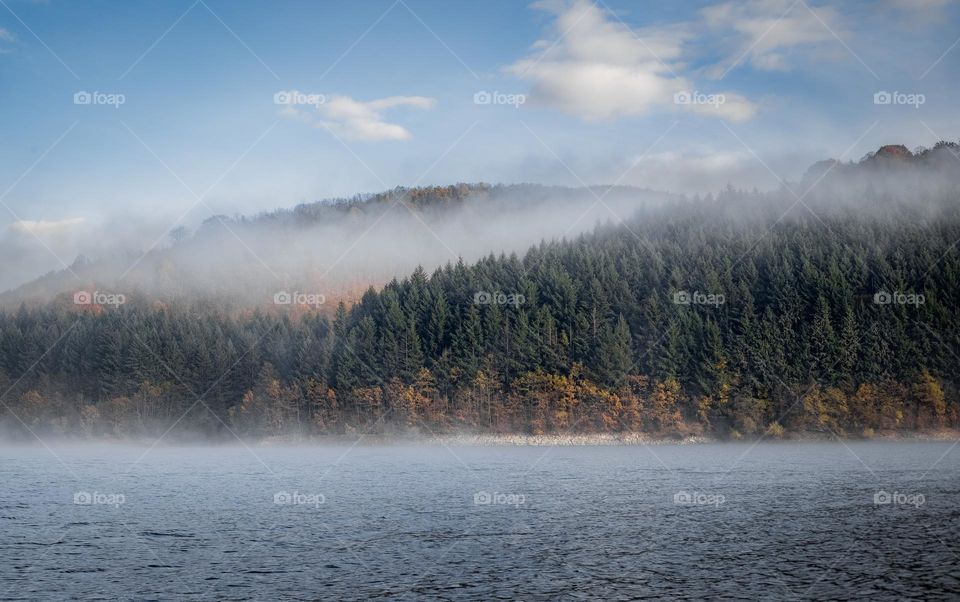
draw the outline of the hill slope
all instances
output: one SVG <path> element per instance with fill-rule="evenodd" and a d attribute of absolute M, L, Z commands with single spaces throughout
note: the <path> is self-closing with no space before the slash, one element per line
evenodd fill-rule
<path fill-rule="evenodd" d="M 209 218 L 193 233 L 174 228 L 169 239 L 151 248 L 152 240 L 143 240 L 144 248 L 120 250 L 92 260 L 82 258 L 67 269 L 54 272 L 0 295 L 0 304 L 11 308 L 22 302 L 42 302 L 77 290 L 114 292 L 162 301 L 204 299 L 235 307 L 270 306 L 274 294 L 282 290 L 321 293 L 334 308 L 338 299 L 354 300 L 369 284 L 381 285 L 422 265 L 430 269 L 461 258 L 471 262 L 491 252 L 521 252 L 541 240 L 575 235 L 591 229 L 598 221 L 618 220 L 644 204 L 665 202 L 671 196 L 632 188 L 574 189 L 529 185 L 494 186 L 461 184 L 453 186 L 394 190 L 362 198 L 307 204 L 250 218 L 219 216 Z"/>
<path fill-rule="evenodd" d="M 787 189 L 767 194 L 727 191 L 714 198 L 646 206 L 621 226 L 607 225 L 575 239 L 538 244 L 522 256 L 488 256 L 471 265 L 460 261 L 367 291 L 353 307 L 340 304 L 332 320 L 320 313 L 228 312 L 213 302 L 159 304 L 135 297 L 122 306 L 75 306 L 67 300 L 0 314 L 0 387 L 10 384 L 8 426 L 126 434 L 165 429 L 186 413 L 180 425 L 217 433 L 228 426 L 247 435 L 394 429 L 548 432 L 647 431 L 662 434 L 704 431 L 733 436 L 785 429 L 843 435 L 881 430 L 932 429 L 958 425 L 960 404 L 955 366 L 960 353 L 960 259 L 955 251 L 960 235 L 960 196 L 948 177 L 905 195 L 856 189 L 847 176 L 826 175 L 823 185 L 801 199 Z"/>

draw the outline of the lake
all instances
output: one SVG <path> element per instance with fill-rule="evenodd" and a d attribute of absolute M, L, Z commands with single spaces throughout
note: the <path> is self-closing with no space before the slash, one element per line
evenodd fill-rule
<path fill-rule="evenodd" d="M 960 449 L 947 442 L 746 443 L 601 447 L 495 447 L 393 446 L 265 447 L 69 445 L 0 448 L 0 600 L 75 599 L 253 600 L 416 599 L 472 600 L 521 599 L 958 599 L 960 586 Z"/>

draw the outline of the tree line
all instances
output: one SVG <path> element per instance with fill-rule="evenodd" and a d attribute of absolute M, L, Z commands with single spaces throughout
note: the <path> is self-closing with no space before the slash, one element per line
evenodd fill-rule
<path fill-rule="evenodd" d="M 289 306 L 238 310 L 202 300 L 165 305 L 129 293 L 121 306 L 75 305 L 68 298 L 0 313 L 0 387 L 6 433 L 81 433 L 91 436 L 134 436 L 176 428 L 212 434 L 231 431 L 250 437 L 368 432 L 647 432 L 665 436 L 705 433 L 726 437 L 807 432 L 864 437 L 882 431 L 935 429 L 960 425 L 958 389 L 960 271 L 955 244 L 960 238 L 955 189 L 941 196 L 892 201 L 881 195 L 843 204 L 813 193 L 802 208 L 786 190 L 765 194 L 727 190 L 716 196 L 645 208 L 626 221 L 604 225 L 573 240 L 545 241 L 521 256 L 490 256 L 472 265 L 452 263 L 428 275 L 423 269 L 364 294 L 358 303 L 315 311 Z"/>

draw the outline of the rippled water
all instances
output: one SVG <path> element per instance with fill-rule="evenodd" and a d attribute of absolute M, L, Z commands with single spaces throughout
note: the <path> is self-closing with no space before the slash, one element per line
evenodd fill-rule
<path fill-rule="evenodd" d="M 44 448 L 0 449 L 0 599 L 330 600 L 335 599 L 803 599 L 957 599 L 960 592 L 960 450 L 949 442 L 868 443 L 518 448 L 373 447 L 205 448 L 71 447 Z"/>

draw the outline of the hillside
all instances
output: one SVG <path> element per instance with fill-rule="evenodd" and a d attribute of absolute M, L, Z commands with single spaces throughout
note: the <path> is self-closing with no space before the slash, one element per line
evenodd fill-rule
<path fill-rule="evenodd" d="M 705 433 L 733 437 L 757 433 L 810 432 L 842 436 L 960 426 L 960 393 L 955 369 L 960 347 L 957 307 L 960 302 L 960 206 L 953 171 L 907 195 L 855 186 L 874 159 L 870 157 L 846 174 L 827 174 L 825 184 L 799 202 L 787 189 L 765 194 L 727 190 L 716 197 L 646 205 L 621 225 L 609 224 L 572 239 L 539 243 L 522 255 L 490 255 L 472 263 L 457 261 L 367 290 L 355 305 L 340 304 L 331 318 L 321 312 L 232 312 L 211 301 L 157 303 L 134 295 L 125 305 L 76 307 L 67 298 L 0 314 L 0 387 L 12 386 L 10 408 L 32 428 L 129 436 L 166 428 L 186 412 L 178 428 L 216 433 L 228 427 L 249 436 L 366 431 L 600 432 Z M 13 432 L 23 428 L 10 413 L 4 421 Z M 16 381 L 36 361 L 36 369 Z"/>
<path fill-rule="evenodd" d="M 68 268 L 54 272 L 0 295 L 0 306 L 14 307 L 23 302 L 45 302 L 58 295 L 70 298 L 76 291 L 106 291 L 163 302 L 204 299 L 237 308 L 255 307 L 270 308 L 275 293 L 297 291 L 323 295 L 329 313 L 340 299 L 352 303 L 368 287 L 408 274 L 418 265 L 431 269 L 456 260 L 474 261 L 491 252 L 521 252 L 542 240 L 576 235 L 593 228 L 596 223 L 624 218 L 641 206 L 666 202 L 672 195 L 624 187 L 585 190 L 532 185 L 459 184 L 451 187 L 399 188 L 375 195 L 305 204 L 252 217 L 213 215 L 192 232 L 180 227 L 172 229 L 169 237 L 152 247 L 153 240 L 145 240 L 142 248 L 122 248 L 98 258 L 81 257 Z"/>

